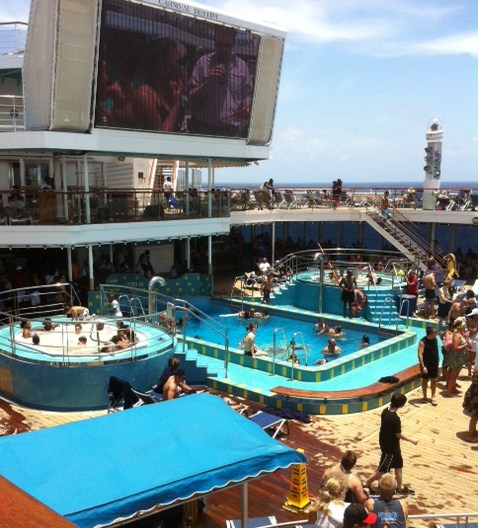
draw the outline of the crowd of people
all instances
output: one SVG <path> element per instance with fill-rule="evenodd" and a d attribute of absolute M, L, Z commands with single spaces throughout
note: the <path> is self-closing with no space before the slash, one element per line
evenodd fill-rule
<path fill-rule="evenodd" d="M 359 526 L 368 525 L 378 528 L 388 525 L 398 528 L 407 528 L 408 508 L 404 498 L 415 493 L 412 489 L 403 485 L 403 472 L 404 462 L 401 452 L 401 441 L 407 441 L 417 446 L 418 441 L 403 433 L 399 411 L 407 404 L 407 396 L 395 392 L 391 398 L 389 406 L 382 410 L 379 434 L 380 459 L 377 468 L 366 480 L 362 480 L 354 471 L 358 455 L 352 450 L 346 450 L 339 461 L 325 471 L 320 486 L 320 494 L 315 507 L 309 512 L 309 522 L 313 522 L 318 528 L 343 528 L 349 525 L 351 511 L 358 522 L 352 524 Z M 377 481 L 377 488 L 371 487 Z"/>

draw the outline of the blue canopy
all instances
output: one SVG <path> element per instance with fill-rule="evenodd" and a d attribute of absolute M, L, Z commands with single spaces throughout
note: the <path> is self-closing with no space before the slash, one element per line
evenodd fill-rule
<path fill-rule="evenodd" d="M 198 394 L 163 403 L 145 406 L 105 416 L 80 421 L 48 429 L 0 438 L 0 473 L 28 493 L 82 528 L 107 525 L 158 505 L 166 505 L 252 478 L 261 474 L 305 462 L 304 455 L 272 439 L 258 426 L 233 410 L 217 396 Z"/>

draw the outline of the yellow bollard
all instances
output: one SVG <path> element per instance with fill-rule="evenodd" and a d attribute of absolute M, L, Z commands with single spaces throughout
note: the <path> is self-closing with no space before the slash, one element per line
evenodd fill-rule
<path fill-rule="evenodd" d="M 296 511 L 302 511 L 306 509 L 311 502 L 308 494 L 308 490 L 306 468 L 306 464 L 300 464 L 293 467 L 292 472 L 289 490 L 288 497 L 284 505 L 286 508 L 290 508 Z M 299 453 L 304 453 L 304 450 L 298 449 Z"/>

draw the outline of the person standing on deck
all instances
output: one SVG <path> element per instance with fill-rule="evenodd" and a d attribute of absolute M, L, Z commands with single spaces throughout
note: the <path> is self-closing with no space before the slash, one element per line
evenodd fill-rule
<path fill-rule="evenodd" d="M 431 326 L 426 327 L 426 336 L 420 340 L 418 348 L 418 357 L 422 379 L 423 403 L 428 403 L 429 400 L 433 406 L 437 405 L 435 398 L 437 380 L 438 378 L 438 366 L 439 362 L 438 353 L 438 349 L 437 330 Z M 431 390 L 431 400 L 427 399 L 428 380 L 430 380 Z"/>
<path fill-rule="evenodd" d="M 366 481 L 364 486 L 369 488 L 371 484 L 393 468 L 397 482 L 397 493 L 405 495 L 412 495 L 415 491 L 403 486 L 403 460 L 400 447 L 400 441 L 403 440 L 417 445 L 418 441 L 405 436 L 402 432 L 401 421 L 397 411 L 406 405 L 407 398 L 404 394 L 394 393 L 391 398 L 390 406 L 382 411 L 381 418 L 381 424 L 379 434 L 379 443 L 381 451 L 381 458 L 377 469 Z"/>
<path fill-rule="evenodd" d="M 342 277 L 339 283 L 339 286 L 342 290 L 341 294 L 341 298 L 343 305 L 343 316 L 346 317 L 347 310 L 348 308 L 349 318 L 353 317 L 351 312 L 352 306 L 355 300 L 355 289 L 357 286 L 356 280 L 353 274 L 352 270 L 347 270 L 346 275 Z"/>
<path fill-rule="evenodd" d="M 424 318 L 434 318 L 435 316 L 436 287 L 437 287 L 435 274 L 435 270 L 431 270 L 423 279 L 423 286 L 425 289 L 425 299 Z"/>

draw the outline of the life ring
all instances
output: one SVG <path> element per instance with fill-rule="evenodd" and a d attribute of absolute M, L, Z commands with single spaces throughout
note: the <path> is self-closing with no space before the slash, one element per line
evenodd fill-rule
<path fill-rule="evenodd" d="M 363 309 L 367 301 L 367 297 L 361 290 L 357 289 L 354 290 L 355 297 L 355 301 L 352 303 L 351 308 L 351 315 L 354 316 Z"/>

